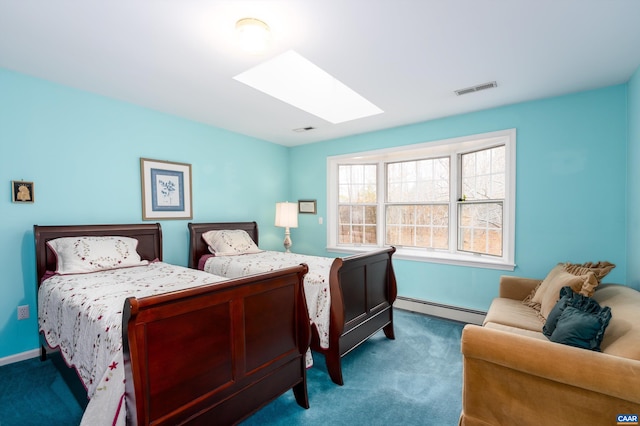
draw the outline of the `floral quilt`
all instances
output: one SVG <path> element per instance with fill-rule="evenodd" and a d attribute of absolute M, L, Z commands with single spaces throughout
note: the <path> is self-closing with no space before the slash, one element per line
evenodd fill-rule
<path fill-rule="evenodd" d="M 331 258 L 272 251 L 264 251 L 259 253 L 246 254 L 231 256 L 214 256 L 207 258 L 203 270 L 212 274 L 229 278 L 237 278 L 253 274 L 267 272 L 274 270 L 306 263 L 310 269 L 304 278 L 304 290 L 310 319 L 317 329 L 321 348 L 328 348 L 329 344 L 330 298 L 329 278 L 331 266 L 335 259 Z"/>
<path fill-rule="evenodd" d="M 94 425 L 125 424 L 124 410 L 125 376 L 123 365 L 122 340 L 122 315 L 125 299 L 131 295 L 139 298 L 226 280 L 227 278 L 213 276 L 205 272 L 159 262 L 147 265 L 74 275 L 55 275 L 43 281 L 39 289 L 38 298 L 39 328 L 51 348 L 59 348 L 67 364 L 74 367 L 86 388 L 90 400 L 81 424 Z"/>

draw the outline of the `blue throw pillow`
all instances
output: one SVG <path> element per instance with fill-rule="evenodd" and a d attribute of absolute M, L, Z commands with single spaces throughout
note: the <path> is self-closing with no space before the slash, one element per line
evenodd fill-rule
<path fill-rule="evenodd" d="M 550 338 L 551 341 L 576 347 L 599 351 L 603 336 L 611 317 L 611 312 L 609 307 L 604 307 L 597 313 L 584 311 L 572 306 L 566 306 L 557 321 L 556 326 Z"/>
<path fill-rule="evenodd" d="M 542 331 L 545 336 L 550 337 L 553 333 L 556 327 L 558 320 L 567 306 L 572 306 L 584 312 L 596 314 L 600 312 L 602 308 L 600 306 L 597 302 L 589 297 L 580 294 L 573 291 L 571 287 L 567 286 L 561 289 L 559 294 L 560 298 L 548 315 Z"/>
<path fill-rule="evenodd" d="M 550 337 L 555 329 L 558 319 L 568 304 L 575 294 L 572 289 L 568 285 L 560 290 L 560 298 L 548 315 L 545 323 L 543 327 L 543 334 L 548 337 Z"/>

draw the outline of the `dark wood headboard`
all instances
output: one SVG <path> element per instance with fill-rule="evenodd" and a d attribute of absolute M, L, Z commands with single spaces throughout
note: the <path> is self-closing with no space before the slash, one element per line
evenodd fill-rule
<path fill-rule="evenodd" d="M 189 248 L 189 267 L 194 269 L 198 267 L 199 259 L 206 254 L 210 254 L 207 245 L 202 238 L 202 234 L 211 230 L 245 230 L 251 237 L 258 246 L 258 227 L 256 222 L 223 222 L 221 223 L 188 223 L 190 241 Z"/>
<path fill-rule="evenodd" d="M 89 236 L 123 236 L 135 238 L 139 241 L 137 251 L 143 260 L 162 260 L 162 235 L 160 223 L 152 224 L 127 224 L 105 225 L 78 225 L 44 226 L 34 225 L 34 233 L 36 252 L 37 281 L 39 285 L 42 276 L 48 271 L 56 271 L 56 258 L 54 254 L 46 243 L 50 240 L 62 237 Z"/>

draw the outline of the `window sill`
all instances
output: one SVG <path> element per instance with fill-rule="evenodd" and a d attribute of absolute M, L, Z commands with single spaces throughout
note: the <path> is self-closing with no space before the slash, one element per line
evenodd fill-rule
<path fill-rule="evenodd" d="M 478 255 L 471 254 L 465 255 L 408 249 L 399 247 L 392 258 L 397 259 L 424 262 L 490 269 L 512 271 L 515 269 L 515 264 L 510 262 L 505 262 L 502 260 L 497 260 Z M 337 253 L 358 254 L 378 249 L 381 247 L 373 246 L 343 247 L 342 246 L 327 247 L 327 251 Z"/>

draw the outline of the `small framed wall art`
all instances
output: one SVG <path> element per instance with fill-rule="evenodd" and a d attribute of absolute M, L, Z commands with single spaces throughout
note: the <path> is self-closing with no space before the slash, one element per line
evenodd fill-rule
<path fill-rule="evenodd" d="M 316 200 L 299 200 L 298 203 L 298 212 L 304 214 L 315 214 L 317 213 L 316 204 Z"/>
<path fill-rule="evenodd" d="M 187 164 L 141 158 L 142 210 L 143 220 L 172 219 L 192 219 L 191 165 Z"/>
<path fill-rule="evenodd" d="M 12 193 L 12 201 L 15 203 L 34 203 L 34 182 L 18 181 L 11 181 Z"/>

